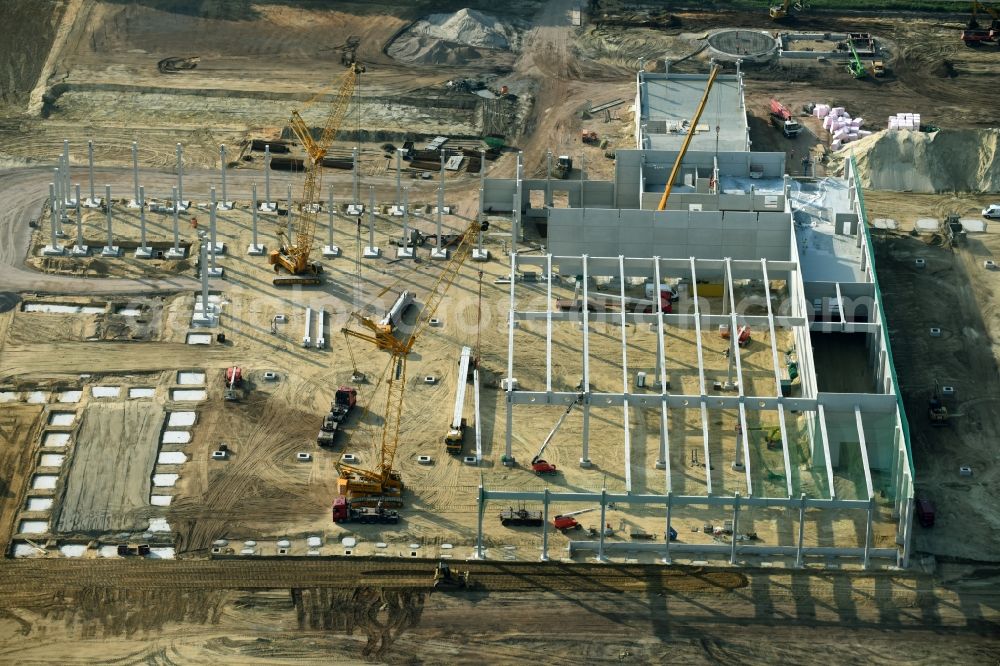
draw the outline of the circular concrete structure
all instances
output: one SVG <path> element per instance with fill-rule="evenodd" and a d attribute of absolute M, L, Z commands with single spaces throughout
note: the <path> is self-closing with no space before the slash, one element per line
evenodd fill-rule
<path fill-rule="evenodd" d="M 747 62 L 760 62 L 770 59 L 778 48 L 777 40 L 768 33 L 750 30 L 724 30 L 712 34 L 707 40 L 710 47 L 721 59 L 730 60 L 742 59 Z"/>

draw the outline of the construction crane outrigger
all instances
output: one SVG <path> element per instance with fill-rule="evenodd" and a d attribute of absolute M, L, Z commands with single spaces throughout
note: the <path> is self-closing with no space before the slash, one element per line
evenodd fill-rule
<path fill-rule="evenodd" d="M 288 237 L 284 229 L 279 223 L 277 233 L 281 247 L 270 252 L 268 260 L 277 273 L 282 267 L 289 275 L 275 277 L 272 283 L 276 285 L 305 284 L 320 284 L 323 269 L 321 264 L 310 260 L 318 210 L 317 204 L 322 188 L 323 161 L 346 115 L 360 73 L 366 70 L 359 62 L 352 62 L 343 78 L 338 92 L 325 123 L 321 137 L 318 141 L 313 138 L 311 130 L 297 110 L 291 112 L 290 127 L 306 151 L 306 174 L 300 211 L 298 215 L 294 241 Z"/>

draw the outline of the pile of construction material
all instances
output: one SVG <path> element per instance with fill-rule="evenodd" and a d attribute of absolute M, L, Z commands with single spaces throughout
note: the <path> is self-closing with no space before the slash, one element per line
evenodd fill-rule
<path fill-rule="evenodd" d="M 888 118 L 888 130 L 920 130 L 921 118 L 920 114 L 906 113 L 899 113 Z"/>
<path fill-rule="evenodd" d="M 846 111 L 844 107 L 832 107 L 828 105 L 816 103 L 813 108 L 814 117 L 823 119 L 823 126 L 832 136 L 831 149 L 835 151 L 840 149 L 849 142 L 871 135 L 871 131 L 860 129 L 864 122 L 864 118 L 853 118 Z"/>

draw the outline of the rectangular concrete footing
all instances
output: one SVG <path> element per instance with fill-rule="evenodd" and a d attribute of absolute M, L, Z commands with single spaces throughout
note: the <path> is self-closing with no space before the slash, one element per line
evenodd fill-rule
<path fill-rule="evenodd" d="M 103 199 L 99 197 L 95 199 L 88 198 L 83 201 L 83 207 L 88 208 L 98 208 L 102 207 Z"/>
<path fill-rule="evenodd" d="M 153 254 L 153 249 L 147 246 L 145 247 L 138 247 L 135 252 L 135 258 L 140 259 L 148 259 L 152 258 Z"/>
<path fill-rule="evenodd" d="M 362 254 L 363 258 L 377 258 L 381 256 L 381 252 L 380 248 L 376 247 L 365 247 Z"/>
<path fill-rule="evenodd" d="M 101 251 L 101 256 L 106 257 L 115 257 L 115 258 L 120 256 L 120 247 L 116 246 L 104 246 Z"/>
<path fill-rule="evenodd" d="M 74 245 L 71 249 L 71 254 L 74 256 L 89 256 L 89 246 L 83 245 Z"/>
<path fill-rule="evenodd" d="M 231 210 L 235 207 L 233 201 L 229 201 L 225 202 L 217 202 L 217 210 L 223 210 L 227 211 Z"/>
<path fill-rule="evenodd" d="M 65 254 L 65 250 L 62 246 L 56 245 L 45 245 L 41 253 L 45 256 L 61 256 Z"/>
<path fill-rule="evenodd" d="M 322 247 L 322 253 L 323 257 L 328 258 L 332 258 L 340 256 L 342 250 L 337 246 L 332 246 L 328 245 Z"/>
<path fill-rule="evenodd" d="M 261 245 L 248 245 L 247 254 L 251 256 L 261 256 L 265 254 L 266 250 L 265 246 Z"/>
<path fill-rule="evenodd" d="M 393 205 L 389 207 L 389 216 L 403 216 L 404 212 L 404 207 L 400 205 Z"/>
<path fill-rule="evenodd" d="M 440 249 L 432 249 L 431 254 L 431 258 L 437 260 L 447 260 L 451 254 L 447 248 L 442 248 Z"/>
<path fill-rule="evenodd" d="M 214 248 L 210 245 L 208 249 L 210 253 L 214 254 L 217 256 L 224 255 L 226 252 L 226 248 L 225 243 L 218 242 L 214 244 Z"/>
<path fill-rule="evenodd" d="M 365 210 L 365 206 L 362 204 L 352 204 L 348 205 L 346 211 L 348 215 L 355 216 L 362 215 Z"/>
<path fill-rule="evenodd" d="M 200 327 L 215 327 L 218 323 L 218 317 L 212 313 L 206 314 L 196 312 L 191 321 L 192 325 Z"/>
<path fill-rule="evenodd" d="M 403 247 L 399 247 L 397 250 L 396 255 L 398 259 L 410 259 L 414 258 L 414 250 L 411 248 Z"/>
<path fill-rule="evenodd" d="M 174 260 L 183 259 L 186 257 L 186 248 L 179 248 L 175 250 L 174 248 L 169 248 L 164 254 L 165 258 Z"/>
<path fill-rule="evenodd" d="M 207 273 L 210 278 L 220 278 L 224 276 L 224 268 L 218 267 L 214 269 L 208 268 Z"/>
<path fill-rule="evenodd" d="M 259 212 L 271 214 L 276 213 L 277 209 L 277 204 L 273 202 L 271 203 L 262 202 L 259 206 Z"/>
<path fill-rule="evenodd" d="M 588 458 L 581 458 L 579 462 L 580 467 L 586 469 L 591 467 L 592 465 L 592 461 Z"/>
<path fill-rule="evenodd" d="M 477 248 L 472 250 L 472 259 L 475 261 L 488 261 L 490 258 L 490 252 L 484 249 L 480 250 Z"/>
<path fill-rule="evenodd" d="M 666 469 L 666 465 L 665 461 L 661 460 L 657 460 L 655 463 L 655 468 L 659 470 L 663 470 Z"/>
<path fill-rule="evenodd" d="M 141 208 L 140 204 L 135 200 L 133 199 L 127 203 L 127 208 L 132 209 L 137 209 Z"/>

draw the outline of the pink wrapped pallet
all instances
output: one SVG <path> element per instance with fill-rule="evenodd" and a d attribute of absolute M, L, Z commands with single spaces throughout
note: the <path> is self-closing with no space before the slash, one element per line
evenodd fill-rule
<path fill-rule="evenodd" d="M 839 151 L 842 146 L 842 142 L 839 140 L 834 140 L 831 144 L 831 149 L 835 151 Z"/>
<path fill-rule="evenodd" d="M 857 133 L 859 138 L 863 138 L 871 135 L 873 133 L 870 131 L 865 130 L 861 130 Z"/>

